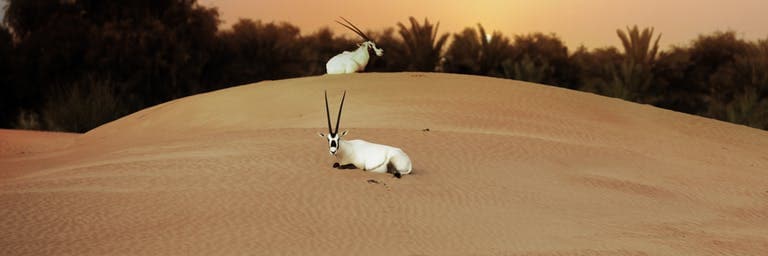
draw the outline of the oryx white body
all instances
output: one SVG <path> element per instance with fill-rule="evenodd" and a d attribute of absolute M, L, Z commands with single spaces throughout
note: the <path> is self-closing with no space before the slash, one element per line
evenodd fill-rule
<path fill-rule="evenodd" d="M 383 56 L 383 49 L 378 48 L 374 42 L 369 37 L 353 24 L 344 18 L 340 17 L 347 24 L 337 21 L 336 22 L 358 34 L 364 41 L 363 43 L 359 44 L 357 49 L 354 51 L 345 51 L 331 58 L 326 64 L 326 70 L 327 74 L 348 74 L 363 71 L 370 60 L 369 49 L 373 50 L 377 56 Z"/>
<path fill-rule="evenodd" d="M 319 136 L 324 137 L 328 140 L 330 154 L 336 157 L 337 163 L 333 167 L 344 168 L 350 165 L 368 171 L 379 173 L 384 173 L 391 172 L 398 178 L 402 175 L 411 173 L 412 169 L 412 164 L 410 159 L 404 151 L 398 148 L 390 146 L 368 142 L 363 140 L 341 140 L 347 133 L 346 129 L 342 133 L 338 133 L 339 122 L 346 92 L 344 92 L 339 110 L 335 129 L 331 129 L 330 115 L 327 100 L 327 92 L 325 97 L 327 118 L 328 122 L 328 134 L 318 133 Z"/>
<path fill-rule="evenodd" d="M 339 146 L 335 154 L 338 163 L 342 166 L 351 164 L 363 170 L 378 173 L 396 172 L 401 175 L 409 174 L 412 170 L 412 165 L 410 159 L 405 152 L 398 148 L 390 146 L 368 142 L 363 140 L 345 140 L 339 139 Z M 342 135 L 346 134 L 346 130 Z"/>
<path fill-rule="evenodd" d="M 326 64 L 326 68 L 327 74 L 346 74 L 358 72 L 364 70 L 368 63 L 370 58 L 369 52 L 369 48 L 374 50 L 375 53 L 379 56 L 383 56 L 383 50 L 379 48 L 371 41 L 366 41 L 359 45 L 359 47 L 354 51 L 345 51 L 331 58 Z"/>

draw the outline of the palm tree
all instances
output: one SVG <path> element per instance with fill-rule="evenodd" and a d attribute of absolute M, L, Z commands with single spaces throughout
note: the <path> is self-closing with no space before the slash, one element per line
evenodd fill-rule
<path fill-rule="evenodd" d="M 654 64 L 658 50 L 658 45 L 661 35 L 657 36 L 652 46 L 651 41 L 653 38 L 653 28 L 646 28 L 641 31 L 635 26 L 631 28 L 627 27 L 627 33 L 621 30 L 617 30 L 617 34 L 621 41 L 624 48 L 623 61 L 619 66 L 614 69 L 612 81 L 606 84 L 612 88 L 603 88 L 607 91 L 611 91 L 610 96 L 618 97 L 627 100 L 636 101 L 644 103 L 651 103 L 646 101 L 657 98 L 649 91 L 653 77 L 651 70 Z"/>
<path fill-rule="evenodd" d="M 454 35 L 453 41 L 446 54 L 446 62 L 443 69 L 447 72 L 495 76 L 504 76 L 504 70 L 502 63 L 506 60 L 511 57 L 510 41 L 499 32 L 495 32 L 491 35 L 487 34 L 482 25 L 478 23 L 478 29 L 466 28 L 460 33 Z"/>
<path fill-rule="evenodd" d="M 479 57 L 481 46 L 480 47 L 481 42 L 477 35 L 477 31 L 471 28 L 465 28 L 462 32 L 453 35 L 453 40 L 446 52 L 446 61 L 443 66 L 443 70 L 450 73 L 471 74 L 481 74 L 479 71 Z"/>
<path fill-rule="evenodd" d="M 394 28 L 389 27 L 381 31 L 370 31 L 366 32 L 374 41 L 378 47 L 384 49 L 384 56 L 380 57 L 373 55 L 366 67 L 366 72 L 402 72 L 407 70 L 411 64 L 411 56 L 406 55 L 405 44 L 398 35 L 396 35 Z"/>
<path fill-rule="evenodd" d="M 658 35 L 652 46 L 651 45 L 651 41 L 653 37 L 654 28 L 646 28 L 640 31 L 636 25 L 631 28 L 627 27 L 627 33 L 621 30 L 617 30 L 617 34 L 622 42 L 625 52 L 625 60 L 645 66 L 649 66 L 652 65 L 656 57 L 658 50 L 658 45 L 661 35 Z"/>
<path fill-rule="evenodd" d="M 426 18 L 421 26 L 414 17 L 409 17 L 410 29 L 406 27 L 403 23 L 398 23 L 399 33 L 403 39 L 404 47 L 404 57 L 409 58 L 410 62 L 407 69 L 413 71 L 435 71 L 435 68 L 439 61 L 442 49 L 448 37 L 448 33 L 438 36 L 439 22 L 433 26 Z"/>
<path fill-rule="evenodd" d="M 481 44 L 479 59 L 479 64 L 481 74 L 493 76 L 500 76 L 504 73 L 502 65 L 503 62 L 510 57 L 510 44 L 509 40 L 497 31 L 492 34 L 488 35 L 480 23 L 478 24 L 478 28 Z"/>

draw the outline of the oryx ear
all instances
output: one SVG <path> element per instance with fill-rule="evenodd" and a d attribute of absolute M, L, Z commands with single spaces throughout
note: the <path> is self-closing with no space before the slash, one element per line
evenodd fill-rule
<path fill-rule="evenodd" d="M 345 130 L 341 132 L 339 136 L 340 138 L 346 135 L 348 132 L 349 131 Z"/>
<path fill-rule="evenodd" d="M 326 137 L 322 132 L 318 132 L 317 134 L 320 138 L 321 137 L 325 138 Z"/>

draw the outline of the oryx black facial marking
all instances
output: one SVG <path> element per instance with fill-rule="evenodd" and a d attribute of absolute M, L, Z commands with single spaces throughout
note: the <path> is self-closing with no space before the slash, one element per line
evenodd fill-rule
<path fill-rule="evenodd" d="M 328 134 L 326 135 L 329 145 L 329 153 L 334 156 L 338 151 L 340 147 L 339 140 L 341 136 L 338 133 L 339 124 L 344 102 L 346 94 L 346 90 L 344 92 L 339 109 L 337 120 L 334 130 L 331 126 L 330 115 L 327 96 L 327 91 L 324 91 L 327 117 L 328 129 Z"/>
<path fill-rule="evenodd" d="M 335 155 L 339 148 L 339 138 L 338 134 L 332 134 L 334 135 L 328 134 L 327 138 L 329 142 L 329 152 L 333 155 Z"/>

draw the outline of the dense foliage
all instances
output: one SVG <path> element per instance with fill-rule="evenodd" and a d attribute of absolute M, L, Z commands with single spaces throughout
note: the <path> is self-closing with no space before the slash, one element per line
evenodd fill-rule
<path fill-rule="evenodd" d="M 0 34 L 0 127 L 57 130 L 82 132 L 143 108 L 188 95 L 258 81 L 324 74 L 326 60 L 344 50 L 353 50 L 358 39 L 336 35 L 328 28 L 303 36 L 298 27 L 287 23 L 271 23 L 242 19 L 228 29 L 220 30 L 217 10 L 199 5 L 196 0 L 6 0 L 7 7 Z M 522 80 L 587 91 L 678 111 L 710 117 L 768 130 L 768 39 L 749 42 L 738 38 L 734 32 L 718 32 L 699 36 L 688 45 L 661 51 L 658 45 L 663 38 L 650 28 L 629 27 L 616 33 L 623 49 L 611 47 L 590 50 L 583 47 L 570 51 L 556 35 L 539 33 L 507 37 L 498 32 L 489 33 L 479 24 L 455 34 L 439 33 L 439 23 L 421 22 L 412 17 L 408 21 L 380 32 L 367 32 L 385 51 L 384 57 L 372 57 L 367 70 L 378 72 L 407 71 L 434 71 L 482 75 Z"/>

